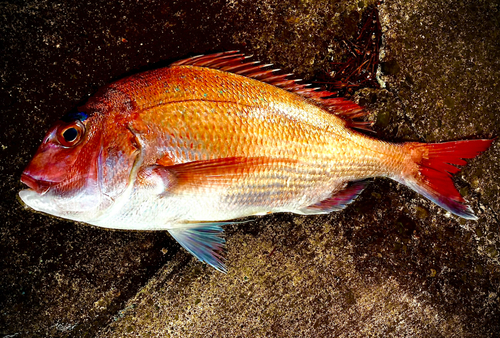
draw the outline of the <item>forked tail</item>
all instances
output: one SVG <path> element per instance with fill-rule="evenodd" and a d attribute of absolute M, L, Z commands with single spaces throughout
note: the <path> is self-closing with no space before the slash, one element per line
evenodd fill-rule
<path fill-rule="evenodd" d="M 452 175 L 458 173 L 461 169 L 457 167 L 468 163 L 463 159 L 470 159 L 475 157 L 489 147 L 494 140 L 489 139 L 480 139 L 476 140 L 468 140 L 440 143 L 427 144 L 421 143 L 408 143 L 404 145 L 405 151 L 410 153 L 412 161 L 416 165 L 409 165 L 402 182 L 411 188 L 447 210 L 461 217 L 474 220 L 477 219 L 472 210 L 466 203 L 464 199 L 456 189 L 452 180 Z"/>

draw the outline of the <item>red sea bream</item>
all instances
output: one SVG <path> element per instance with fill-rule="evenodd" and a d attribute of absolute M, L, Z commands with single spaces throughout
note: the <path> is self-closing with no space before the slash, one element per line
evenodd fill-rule
<path fill-rule="evenodd" d="M 365 114 L 360 106 L 341 98 L 328 98 L 331 93 L 310 88 L 264 67 L 246 60 L 241 53 L 229 52 L 191 58 L 177 62 L 168 67 L 137 74 L 103 87 L 80 108 L 67 114 L 49 130 L 42 144 L 20 179 L 30 188 L 20 192 L 21 199 L 30 207 L 41 212 L 106 228 L 145 230 L 167 230 L 185 248 L 201 260 L 220 270 L 225 269 L 220 252 L 224 242 L 220 235 L 222 225 L 243 217 L 278 212 L 290 212 L 300 214 L 321 214 L 344 209 L 364 188 L 369 177 L 387 177 L 406 185 L 452 213 L 467 219 L 475 219 L 473 212 L 454 186 L 451 176 L 461 170 L 456 166 L 465 164 L 464 158 L 472 158 L 489 147 L 493 140 L 481 139 L 428 144 L 410 142 L 401 144 L 385 142 L 356 131 L 370 128 L 370 123 L 356 120 Z"/>

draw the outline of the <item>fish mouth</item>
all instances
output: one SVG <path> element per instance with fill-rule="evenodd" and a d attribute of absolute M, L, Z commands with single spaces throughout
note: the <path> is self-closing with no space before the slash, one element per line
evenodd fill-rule
<path fill-rule="evenodd" d="M 23 183 L 36 192 L 42 195 L 46 193 L 51 187 L 53 183 L 54 182 L 50 182 L 36 179 L 27 174 L 23 173 L 21 176 L 21 182 Z"/>

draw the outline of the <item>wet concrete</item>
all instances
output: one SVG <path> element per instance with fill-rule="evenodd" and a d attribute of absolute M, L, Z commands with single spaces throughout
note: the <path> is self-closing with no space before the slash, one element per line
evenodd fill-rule
<path fill-rule="evenodd" d="M 377 178 L 347 210 L 324 216 L 269 215 L 251 223 L 228 227 L 227 276 L 194 260 L 165 233 L 110 231 L 34 213 L 20 204 L 15 195 L 23 187 L 18 178 L 52 123 L 104 84 L 131 73 L 161 66 L 181 57 L 215 51 L 239 49 L 312 81 L 330 71 L 330 60 L 342 60 L 342 39 L 355 36 L 364 10 L 370 2 L 358 1 L 243 1 L 121 2 L 69 3 L 34 0 L 0 3 L 1 80 L 0 185 L 4 198 L 0 201 L 1 219 L 0 334 L 9 337 L 122 337 L 127 336 L 148 337 L 358 337 L 362 336 L 493 337 L 500 335 L 499 197 L 498 186 L 500 147 L 496 144 L 457 175 L 456 183 L 479 217 L 479 221 L 463 221 L 394 182 Z M 382 78 L 387 88 L 359 90 L 352 97 L 371 111 L 379 137 L 389 141 L 416 140 L 430 142 L 500 135 L 500 101 L 498 97 L 500 77 L 500 9 L 496 1 L 422 2 L 387 1 L 379 7 L 385 47 L 382 57 Z"/>

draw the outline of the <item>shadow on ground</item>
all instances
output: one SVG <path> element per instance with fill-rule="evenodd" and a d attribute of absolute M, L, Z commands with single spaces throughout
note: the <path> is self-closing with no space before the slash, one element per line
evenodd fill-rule
<path fill-rule="evenodd" d="M 190 258 L 166 233 L 110 231 L 36 214 L 22 206 L 17 199 L 20 174 L 51 124 L 106 83 L 132 73 L 164 65 L 185 56 L 237 48 L 309 80 L 321 78 L 331 69 L 330 61 L 343 59 L 342 39 L 355 37 L 362 14 L 374 1 L 194 1 L 174 2 L 58 3 L 37 0 L 0 3 L 1 112 L 0 154 L 1 219 L 0 334 L 6 337 L 52 336 L 143 337 L 332 337 L 389 336 L 450 337 L 494 337 L 500 335 L 499 313 L 499 231 L 498 144 L 470 163 L 455 181 L 480 218 L 477 222 L 460 220 L 393 181 L 378 179 L 345 211 L 324 216 L 273 215 L 227 229 L 229 274 L 223 275 Z M 498 97 L 500 78 L 500 6 L 494 1 L 406 2 L 396 0 L 380 4 L 380 18 L 384 35 L 381 77 L 387 88 L 359 90 L 352 97 L 372 111 L 379 137 L 389 141 L 419 140 L 428 142 L 500 135 L 500 101 Z"/>

